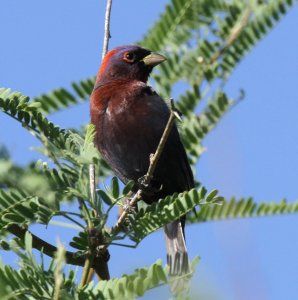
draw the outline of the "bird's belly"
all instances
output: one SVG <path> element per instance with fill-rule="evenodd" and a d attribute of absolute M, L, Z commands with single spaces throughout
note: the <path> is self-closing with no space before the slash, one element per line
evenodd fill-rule
<path fill-rule="evenodd" d="M 113 118 L 105 117 L 104 125 L 102 129 L 100 147 L 104 151 L 101 151 L 104 157 L 111 166 L 115 172 L 123 181 L 136 180 L 147 173 L 149 165 L 149 160 L 150 154 L 155 152 L 160 138 L 162 134 L 162 130 L 157 130 L 152 127 L 147 116 L 142 118 L 133 114 L 123 112 L 118 114 Z"/>

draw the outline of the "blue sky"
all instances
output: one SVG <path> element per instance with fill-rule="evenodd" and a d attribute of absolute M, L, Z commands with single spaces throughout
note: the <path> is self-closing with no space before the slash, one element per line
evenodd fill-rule
<path fill-rule="evenodd" d="M 298 69 L 298 7 L 294 7 L 282 21 L 241 63 L 231 77 L 224 90 L 231 96 L 237 97 L 240 87 L 246 91 L 245 100 L 232 110 L 203 142 L 207 150 L 199 162 L 197 172 L 199 180 L 209 189 L 218 188 L 221 194 L 227 197 L 254 196 L 255 200 L 278 201 L 285 197 L 290 201 L 297 200 L 298 148 L 298 91 L 297 87 Z M 68 87 L 71 81 L 86 78 L 96 73 L 100 63 L 103 33 L 104 1 L 58 1 L 42 2 L 35 0 L 20 1 L 2 0 L 1 7 L 3 12 L 0 21 L 1 44 L 0 57 L 0 86 L 12 88 L 32 97 L 60 86 Z M 217 222 L 187 227 L 187 239 L 190 256 L 200 255 L 201 259 L 194 280 L 197 291 L 210 299 L 294 299 L 298 292 L 298 241 L 297 237 L 298 215 Z M 110 48 L 139 40 L 158 17 L 167 1 L 147 1 L 128 0 L 114 2 L 112 10 L 111 39 Z M 149 265 L 159 258 L 165 258 L 162 232 L 158 232 L 147 238 L 136 250 L 116 247 L 111 249 L 112 258 L 110 264 L 112 276 L 119 276 L 145 264 Z M 38 158 L 38 154 L 29 149 L 38 143 L 19 124 L 0 113 L 0 143 L 7 145 L 15 162 L 25 164 L 32 159 Z M 51 120 L 63 127 L 78 126 L 89 121 L 88 103 L 85 103 L 69 110 L 50 116 Z M 70 233 L 55 226 L 47 238 L 54 243 L 59 235 L 61 240 L 66 240 Z M 12 262 L 14 258 L 2 252 L 4 261 Z M 158 294 L 152 291 L 146 299 Z"/>

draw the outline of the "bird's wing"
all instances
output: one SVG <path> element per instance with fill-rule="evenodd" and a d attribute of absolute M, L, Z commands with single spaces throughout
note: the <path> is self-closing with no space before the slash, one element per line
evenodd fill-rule
<path fill-rule="evenodd" d="M 163 186 L 162 190 L 156 197 L 164 198 L 166 196 L 178 192 L 182 192 L 190 189 L 194 187 L 194 180 L 191 168 L 183 145 L 180 138 L 176 125 L 174 125 L 166 143 L 165 147 L 159 161 L 154 175 L 154 179 L 158 184 Z M 144 141 L 146 141 L 147 147 L 151 151 L 155 152 L 168 120 L 170 116 L 169 108 L 165 102 L 158 94 L 148 87 L 149 88 L 144 89 L 135 108 L 135 113 L 143 117 L 144 123 L 139 125 L 144 127 L 142 131 Z M 148 170 L 142 170 L 145 172 Z"/>

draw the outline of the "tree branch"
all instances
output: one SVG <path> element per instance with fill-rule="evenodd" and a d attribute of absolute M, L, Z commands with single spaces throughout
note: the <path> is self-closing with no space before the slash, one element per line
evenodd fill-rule
<path fill-rule="evenodd" d="M 110 16 L 111 12 L 112 0 L 107 0 L 106 11 L 105 16 L 105 20 L 104 33 L 105 31 L 104 38 L 102 54 L 102 60 L 106 54 L 108 50 L 109 39 L 111 38 L 110 31 Z"/>
<path fill-rule="evenodd" d="M 38 250 L 51 257 L 55 257 L 55 253 L 57 252 L 57 247 L 56 247 L 49 243 L 41 239 L 37 236 L 31 233 L 32 237 L 32 246 L 33 248 Z M 68 264 L 83 266 L 85 261 L 85 257 L 83 256 L 77 256 L 75 252 L 66 251 L 65 257 Z M 21 227 L 20 226 L 16 224 L 12 224 L 7 227 L 7 230 L 19 238 L 23 240 L 28 229 Z"/>

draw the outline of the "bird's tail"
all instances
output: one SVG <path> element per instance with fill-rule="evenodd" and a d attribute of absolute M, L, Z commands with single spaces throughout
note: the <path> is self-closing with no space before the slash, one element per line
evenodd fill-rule
<path fill-rule="evenodd" d="M 166 225 L 164 229 L 165 233 L 166 246 L 167 250 L 167 261 L 170 271 L 169 270 L 170 275 L 174 276 L 178 276 L 189 273 L 190 269 L 188 255 L 184 235 L 182 224 L 180 220 L 175 221 Z"/>
<path fill-rule="evenodd" d="M 175 278 L 170 285 L 170 288 L 174 296 L 185 292 L 188 293 L 189 287 L 189 276 L 182 276 L 190 273 L 190 267 L 183 229 L 184 220 L 177 220 L 166 225 L 164 229 L 165 233 L 166 246 L 167 250 L 167 263 L 169 267 L 169 275 L 177 277 Z"/>

